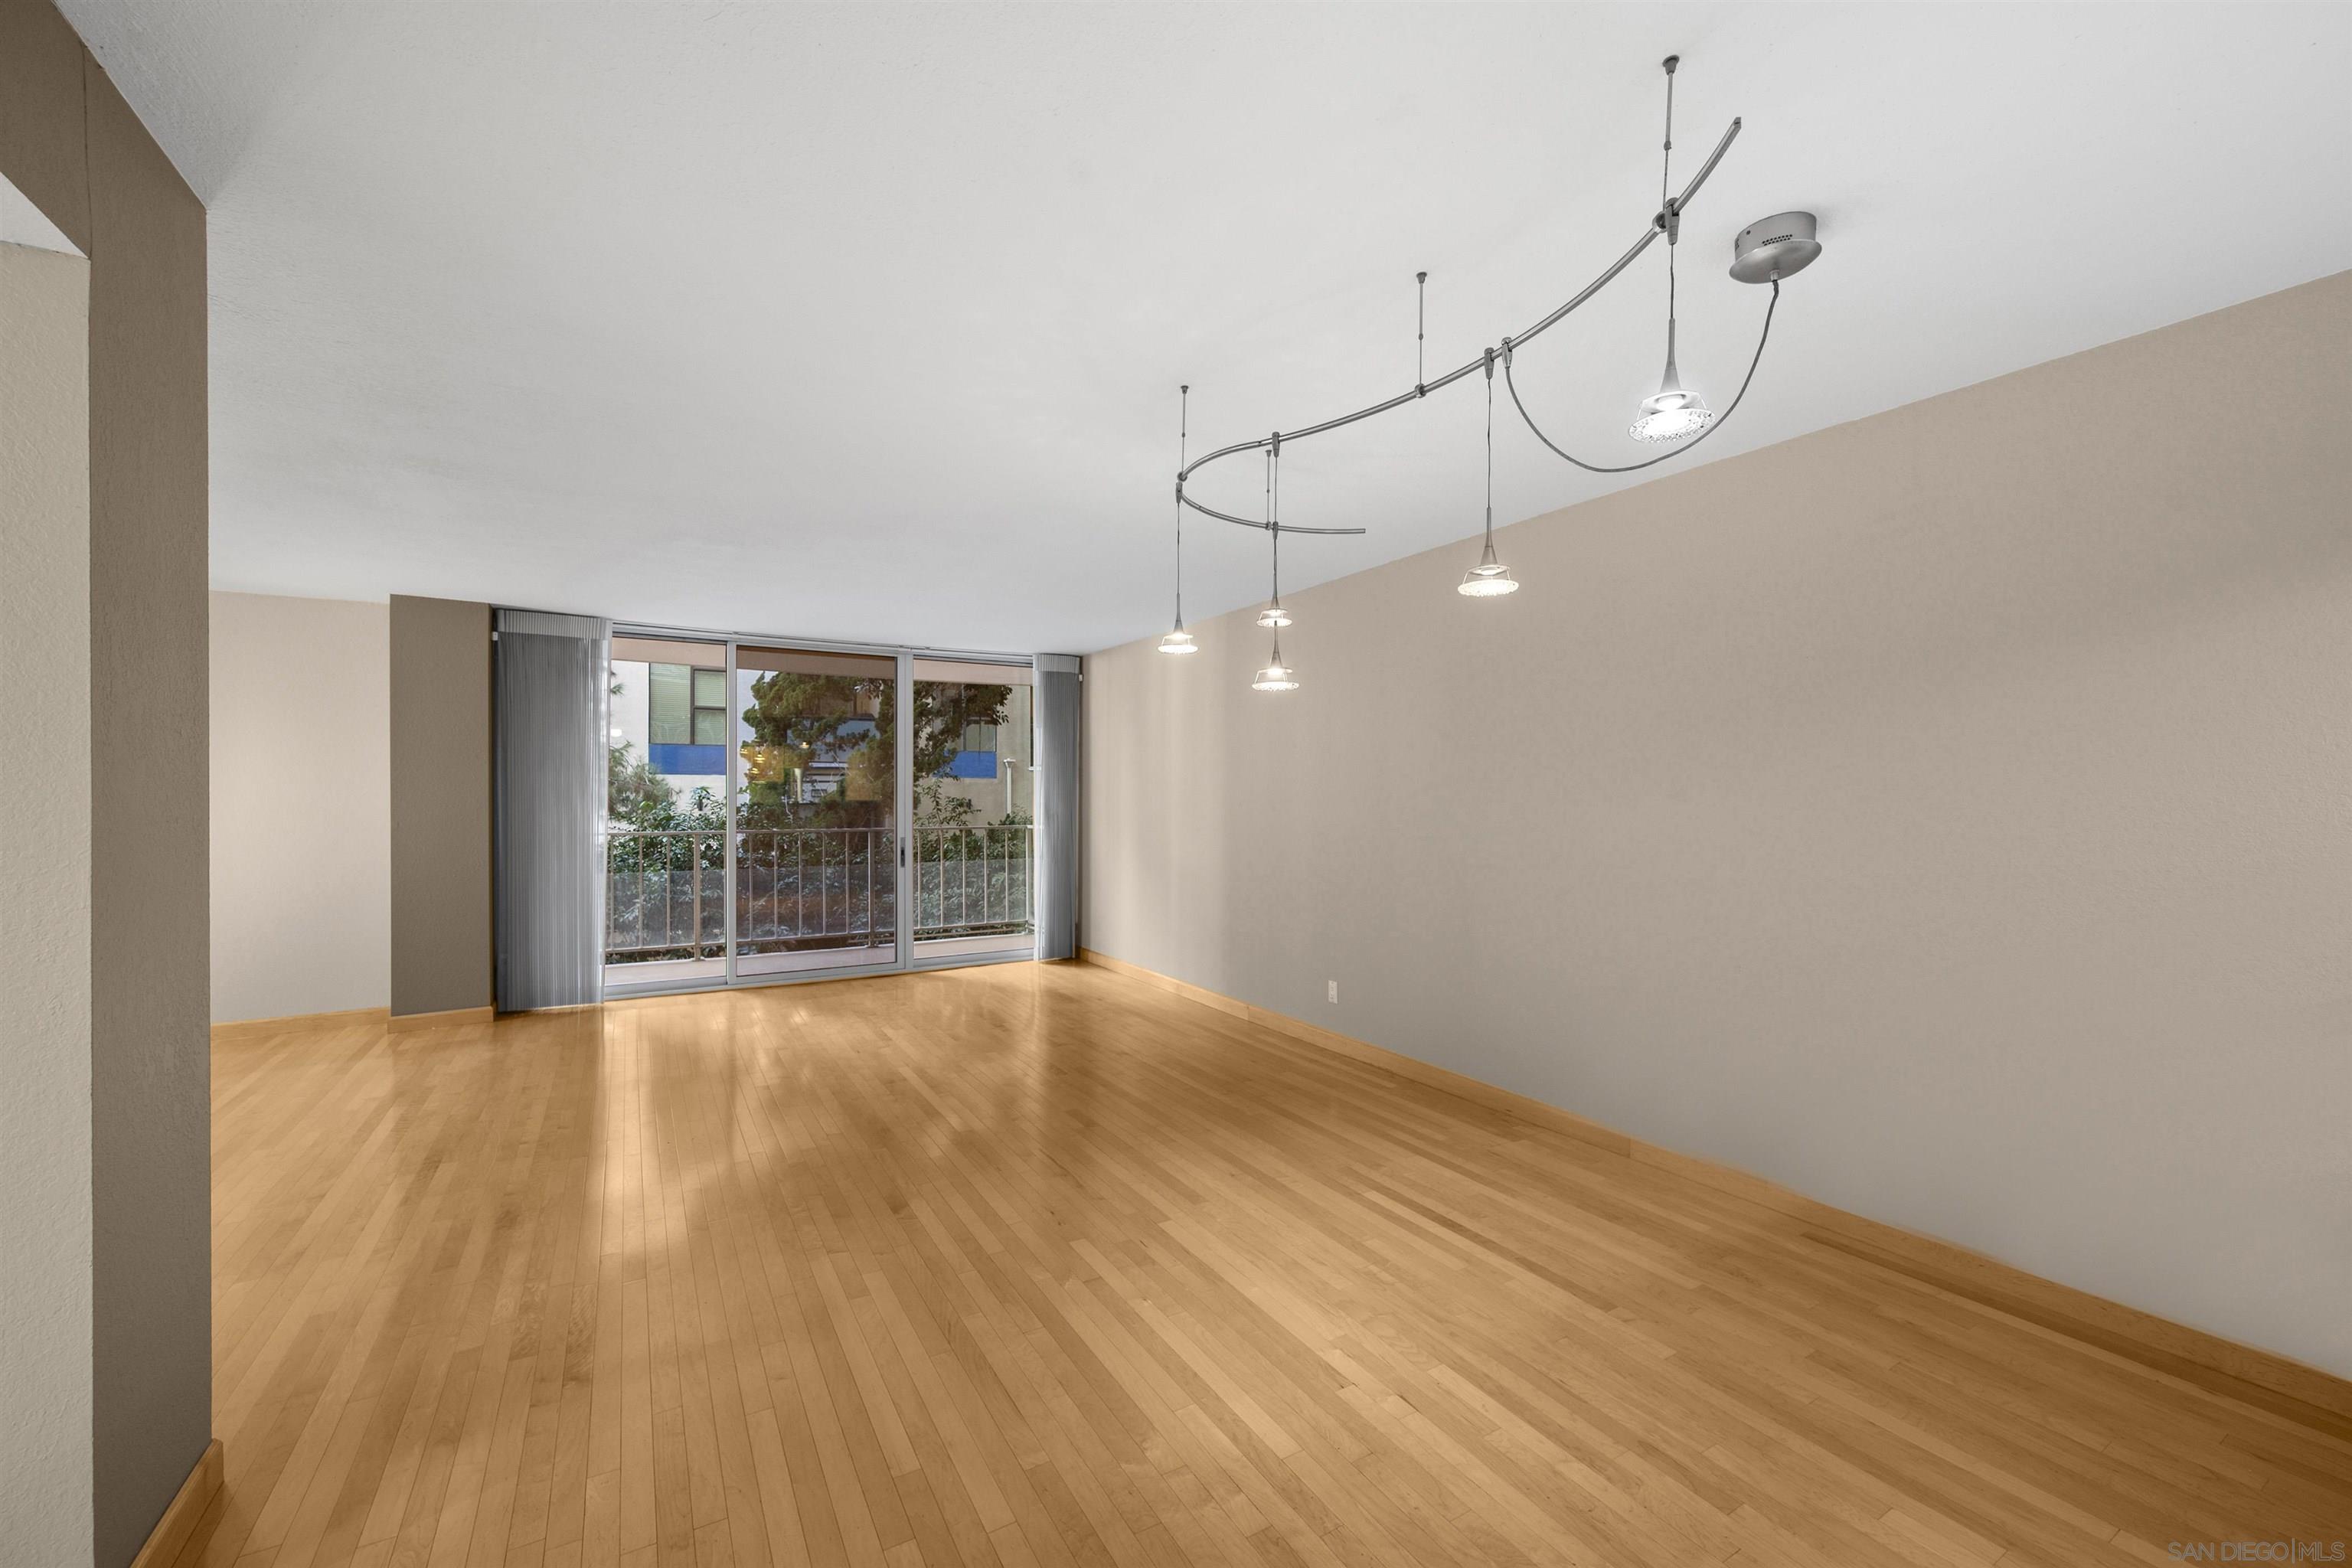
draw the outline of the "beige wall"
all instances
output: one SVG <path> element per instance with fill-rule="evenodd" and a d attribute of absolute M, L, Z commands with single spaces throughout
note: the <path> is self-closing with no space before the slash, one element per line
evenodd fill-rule
<path fill-rule="evenodd" d="M 394 595 L 389 609 L 390 1008 L 394 1016 L 484 1007 L 493 1005 L 490 673 L 490 610 L 485 604 Z"/>
<path fill-rule="evenodd" d="M 207 356 L 205 211 L 69 26 L 46 0 L 0 0 L 0 170 L 88 258 L 88 790 L 82 800 L 90 826 L 89 1076 L 90 1548 L 99 1568 L 128 1563 L 205 1447 L 211 1426 L 206 689 Z"/>
<path fill-rule="evenodd" d="M 0 1039 L 0 1538 L 29 1562 L 86 1561 L 92 1528 L 90 1096 L 91 1052 L 88 404 L 88 263 L 79 258 L 0 242 L 0 663 L 19 675 L 0 684 L 0 951 L 7 953 L 8 1014 Z"/>
<path fill-rule="evenodd" d="M 1245 689 L 1265 637 L 1237 614 L 1198 627 L 1204 652 L 1179 662 L 1135 643 L 1088 659 L 1086 945 L 1473 1076 L 2181 1321 L 2352 1374 L 2352 273 L 1619 493 L 1504 531 L 1499 546 L 1527 586 L 1506 601 L 1465 601 L 1452 591 L 1473 544 L 1405 560 L 1300 594 L 1286 644 L 1304 687 L 1279 698 Z"/>
<path fill-rule="evenodd" d="M 214 593 L 211 602 L 212 1012 L 216 1022 L 388 1005 L 390 985 L 390 782 L 388 610 L 384 604 Z"/>

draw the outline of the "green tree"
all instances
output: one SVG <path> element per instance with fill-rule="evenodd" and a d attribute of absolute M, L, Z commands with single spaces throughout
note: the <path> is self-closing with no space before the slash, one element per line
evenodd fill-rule
<path fill-rule="evenodd" d="M 708 787 L 698 788 L 689 800 L 680 803 L 667 779 L 646 760 L 638 756 L 632 742 L 623 741 L 608 743 L 608 819 L 635 831 L 693 830 L 718 833 L 725 828 L 723 801 Z"/>
<path fill-rule="evenodd" d="M 657 803 L 668 804 L 672 793 L 665 778 L 655 771 L 647 760 L 637 757 L 630 742 L 613 742 L 608 749 L 608 814 L 615 819 L 633 820 Z"/>
<path fill-rule="evenodd" d="M 745 826 L 877 826 L 887 813 L 897 763 L 897 692 L 895 680 L 773 670 L 756 679 L 741 719 L 750 736 L 741 745 Z M 1009 685 L 917 681 L 912 718 L 915 817 L 921 826 L 960 826 L 977 815 L 975 804 L 952 792 L 944 774 L 970 724 L 1002 724 L 1013 692 Z M 819 764 L 842 768 L 841 780 L 815 801 L 798 801 L 794 784 Z"/>

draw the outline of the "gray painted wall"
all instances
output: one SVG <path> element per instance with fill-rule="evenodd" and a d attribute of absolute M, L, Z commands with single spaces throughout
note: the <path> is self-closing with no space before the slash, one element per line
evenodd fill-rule
<path fill-rule="evenodd" d="M 2352 273 L 1605 497 L 1501 531 L 1523 592 L 1481 603 L 1453 592 L 1475 542 L 1395 563 L 1297 595 L 1285 644 L 1304 686 L 1278 698 L 1246 689 L 1265 639 L 1241 612 L 1196 627 L 1204 652 L 1175 661 L 1138 642 L 1087 659 L 1087 946 L 1564 1107 L 1654 1142 L 1746 1169 L 1854 1212 L 1969 1245 L 2049 1278 L 2347 1374 L 2352 1366 Z M 1549 462 L 1507 435 L 1501 462 Z"/>
<path fill-rule="evenodd" d="M 491 647 L 489 607 L 485 604 L 394 595 L 389 613 L 391 926 L 390 1008 L 394 1016 L 489 1006 L 493 999 L 492 878 Z"/>
<path fill-rule="evenodd" d="M 0 681 L 0 817 L 1 952 L 7 953 L 8 1009 L 0 1035 L 0 1541 L 28 1563 L 70 1563 L 84 1555 L 92 1536 L 90 1101 L 90 930 L 88 263 L 79 258 L 0 242 L 0 666 L 42 677 Z"/>
<path fill-rule="evenodd" d="M 98 1563 L 128 1562 L 211 1439 L 207 571 L 206 279 L 204 212 L 102 74 L 91 68 L 88 107 L 91 199 L 91 548 L 93 905 L 93 1065 L 94 1358 Z M 106 265 L 116 253 L 137 258 L 131 268 Z"/>
<path fill-rule="evenodd" d="M 128 1563 L 203 1453 L 211 1427 L 206 696 L 206 302 L 204 210 L 62 18 L 43 0 L 0 0 L 0 169 L 89 258 L 88 391 L 90 902 L 89 1147 L 92 1553 L 100 1568 Z"/>
<path fill-rule="evenodd" d="M 216 1023 L 383 1006 L 389 1002 L 390 795 L 388 610 L 385 604 L 215 592 L 211 596 L 212 1014 Z"/>

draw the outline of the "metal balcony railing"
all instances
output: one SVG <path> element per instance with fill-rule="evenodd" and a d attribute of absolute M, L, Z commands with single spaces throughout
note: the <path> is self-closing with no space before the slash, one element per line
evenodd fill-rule
<path fill-rule="evenodd" d="M 961 827 L 918 826 L 914 830 L 913 884 L 917 941 L 1034 931 L 1034 827 L 1027 824 Z"/>
<path fill-rule="evenodd" d="M 887 827 L 742 828 L 736 835 L 735 922 L 739 953 L 752 954 L 892 946 L 898 931 L 897 835 Z M 607 833 L 607 963 L 723 957 L 726 951 L 726 832 L 677 829 Z M 1021 933 L 1034 930 L 1034 827 L 1013 826 L 917 826 L 910 835 L 910 886 L 917 941 Z"/>
<path fill-rule="evenodd" d="M 752 954 L 895 945 L 897 939 L 896 832 L 887 827 L 743 828 L 738 834 L 736 915 L 739 953 Z"/>
<path fill-rule="evenodd" d="M 605 960 L 608 963 L 723 956 L 725 937 L 725 833 L 718 830 L 608 830 L 606 837 L 606 911 Z"/>

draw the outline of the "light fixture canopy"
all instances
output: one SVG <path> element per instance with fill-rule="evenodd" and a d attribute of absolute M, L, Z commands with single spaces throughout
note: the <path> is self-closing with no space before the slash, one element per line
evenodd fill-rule
<path fill-rule="evenodd" d="M 1790 211 L 1760 219 L 1740 231 L 1735 240 L 1735 258 L 1728 273 L 1733 279 L 1745 283 L 1764 283 L 1790 278 L 1808 266 L 1822 252 L 1817 236 L 1817 218 L 1811 212 Z"/>

